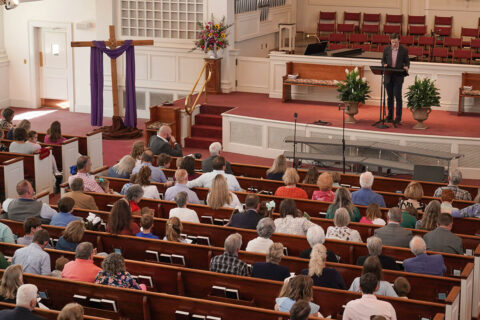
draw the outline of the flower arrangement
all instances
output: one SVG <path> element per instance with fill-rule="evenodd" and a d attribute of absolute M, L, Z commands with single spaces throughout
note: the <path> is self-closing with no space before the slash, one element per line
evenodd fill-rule
<path fill-rule="evenodd" d="M 346 81 L 334 81 L 337 86 L 338 97 L 341 101 L 348 102 L 360 102 L 364 104 L 366 99 L 370 97 L 369 94 L 371 91 L 368 83 L 365 77 L 361 78 L 359 71 L 357 67 L 351 71 L 345 68 L 346 76 Z"/>
<path fill-rule="evenodd" d="M 202 50 L 206 53 L 211 53 L 213 58 L 217 58 L 217 51 L 221 49 L 225 49 L 229 44 L 227 39 L 228 35 L 227 29 L 232 25 L 225 24 L 225 16 L 220 22 L 215 22 L 213 15 L 210 21 L 204 24 L 199 22 L 199 26 L 202 30 L 199 33 L 195 42 L 196 48 L 200 48 Z"/>

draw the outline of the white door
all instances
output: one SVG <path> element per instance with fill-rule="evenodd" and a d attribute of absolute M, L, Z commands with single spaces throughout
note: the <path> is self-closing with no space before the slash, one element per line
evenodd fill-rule
<path fill-rule="evenodd" d="M 39 64 L 40 74 L 40 98 L 46 99 L 63 100 L 68 100 L 68 69 L 66 31 L 60 28 L 41 28 L 39 40 L 40 48 Z"/>

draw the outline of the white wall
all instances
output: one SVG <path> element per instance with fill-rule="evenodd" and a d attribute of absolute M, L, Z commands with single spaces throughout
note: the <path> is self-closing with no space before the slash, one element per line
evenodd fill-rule
<path fill-rule="evenodd" d="M 461 27 L 477 27 L 480 5 L 479 1 L 463 0 L 372 0 L 367 1 L 349 0 L 303 0 L 298 2 L 297 11 L 297 22 L 298 30 L 315 33 L 320 11 L 337 11 L 337 22 L 343 22 L 343 11 L 356 12 L 381 13 L 382 17 L 382 25 L 387 13 L 404 15 L 404 32 L 406 31 L 407 15 L 427 15 L 428 30 L 433 29 L 433 24 L 434 16 L 453 16 L 453 36 L 460 36 Z"/>
<path fill-rule="evenodd" d="M 3 8 L 0 8 L 0 107 L 7 107 L 9 104 L 9 87 L 8 74 L 9 76 L 8 69 L 8 58 L 5 51 L 4 40 L 3 10 L 4 12 Z"/>
<path fill-rule="evenodd" d="M 236 46 L 239 51 L 239 55 L 243 56 L 256 57 L 268 57 L 269 52 L 274 49 L 278 47 L 278 32 L 271 33 L 251 39 L 245 40 L 240 42 L 236 42 Z"/>

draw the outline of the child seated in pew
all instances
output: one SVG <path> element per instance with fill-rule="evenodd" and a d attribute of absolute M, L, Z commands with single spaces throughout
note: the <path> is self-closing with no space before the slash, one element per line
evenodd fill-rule
<path fill-rule="evenodd" d="M 409 294 L 411 290 L 411 286 L 408 280 L 404 277 L 397 277 L 394 282 L 393 287 L 398 296 L 398 297 L 408 299 L 408 294 Z"/>
<path fill-rule="evenodd" d="M 192 239 L 184 238 L 181 234 L 183 230 L 183 226 L 179 218 L 175 217 L 172 217 L 167 220 L 166 226 L 165 237 L 162 239 L 164 240 L 176 242 L 187 243 L 192 243 Z"/>
<path fill-rule="evenodd" d="M 42 149 L 41 148 L 40 144 L 38 144 L 38 135 L 36 131 L 32 130 L 28 132 L 27 137 L 27 143 L 31 144 L 35 147 L 35 151 L 36 150 Z"/>
<path fill-rule="evenodd" d="M 137 174 L 132 174 L 130 177 L 129 182 L 123 185 L 123 186 L 120 193 L 122 195 L 126 195 L 128 188 L 134 184 L 137 178 Z"/>
<path fill-rule="evenodd" d="M 8 152 L 9 150 L 9 148 L 4 144 L 0 142 L 0 152 Z M 0 139 L 1 141 L 4 137 L 4 131 L 2 130 L 0 130 Z"/>
<path fill-rule="evenodd" d="M 13 128 L 13 124 L 12 122 L 14 115 L 14 110 L 10 108 L 6 108 L 2 110 L 2 115 L 3 119 L 0 120 L 0 128 L 2 131 L 5 130 L 9 130 Z"/>
<path fill-rule="evenodd" d="M 159 239 L 159 237 L 155 235 L 152 234 L 153 224 L 153 214 L 149 213 L 144 213 L 146 214 L 142 214 L 140 221 L 141 226 L 143 230 L 136 234 L 137 237 L 140 237 L 154 239 Z"/>
<path fill-rule="evenodd" d="M 303 275 L 298 275 L 291 278 L 287 278 L 284 283 L 279 294 L 279 297 L 275 299 L 275 305 L 274 309 L 278 311 L 285 312 L 289 312 L 295 303 L 300 300 L 305 300 L 309 302 L 310 308 L 310 315 L 319 317 L 323 317 L 321 313 L 319 312 L 320 306 L 312 302 L 313 298 L 313 281 L 310 277 Z"/>
<path fill-rule="evenodd" d="M 106 192 L 104 193 L 111 194 L 115 194 L 119 195 L 120 194 L 114 191 L 114 190 L 109 187 L 109 180 L 102 178 L 98 178 L 97 182 L 101 188 Z"/>
<path fill-rule="evenodd" d="M 53 123 L 52 121 L 50 128 L 48 129 L 44 139 L 44 143 L 61 145 L 67 139 L 61 135 L 61 126 L 60 122 L 56 121 L 54 121 Z"/>
<path fill-rule="evenodd" d="M 71 221 L 81 220 L 81 218 L 77 217 L 72 214 L 75 203 L 74 199 L 69 197 L 62 197 L 58 202 L 58 206 L 59 212 L 54 214 L 50 222 L 50 225 L 62 227 L 66 227 Z"/>
<path fill-rule="evenodd" d="M 361 218 L 359 222 L 361 223 L 379 225 L 383 226 L 387 224 L 386 223 L 385 220 L 381 219 L 382 215 L 379 205 L 374 203 L 370 203 L 372 204 L 369 204 L 366 211 L 366 215 Z"/>
<path fill-rule="evenodd" d="M 69 261 L 69 259 L 65 258 L 62 254 L 62 256 L 56 259 L 55 264 L 55 270 L 53 271 L 52 272 L 50 276 L 57 278 L 62 278 L 62 272 L 64 268 L 64 267 Z"/>

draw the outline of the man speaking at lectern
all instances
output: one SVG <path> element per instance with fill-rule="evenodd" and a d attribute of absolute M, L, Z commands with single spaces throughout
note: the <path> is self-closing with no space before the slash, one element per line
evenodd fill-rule
<path fill-rule="evenodd" d="M 387 73 L 384 78 L 384 83 L 387 93 L 387 99 L 388 111 L 387 122 L 393 122 L 397 124 L 401 124 L 402 110 L 402 87 L 405 75 L 391 75 Z M 386 47 L 383 52 L 382 61 L 382 65 L 389 68 L 404 69 L 408 72 L 410 63 L 408 55 L 408 50 L 400 44 L 399 34 L 392 34 L 390 38 L 391 42 L 391 45 Z M 396 107 L 395 120 L 393 120 L 394 112 L 394 97 L 396 101 Z"/>

